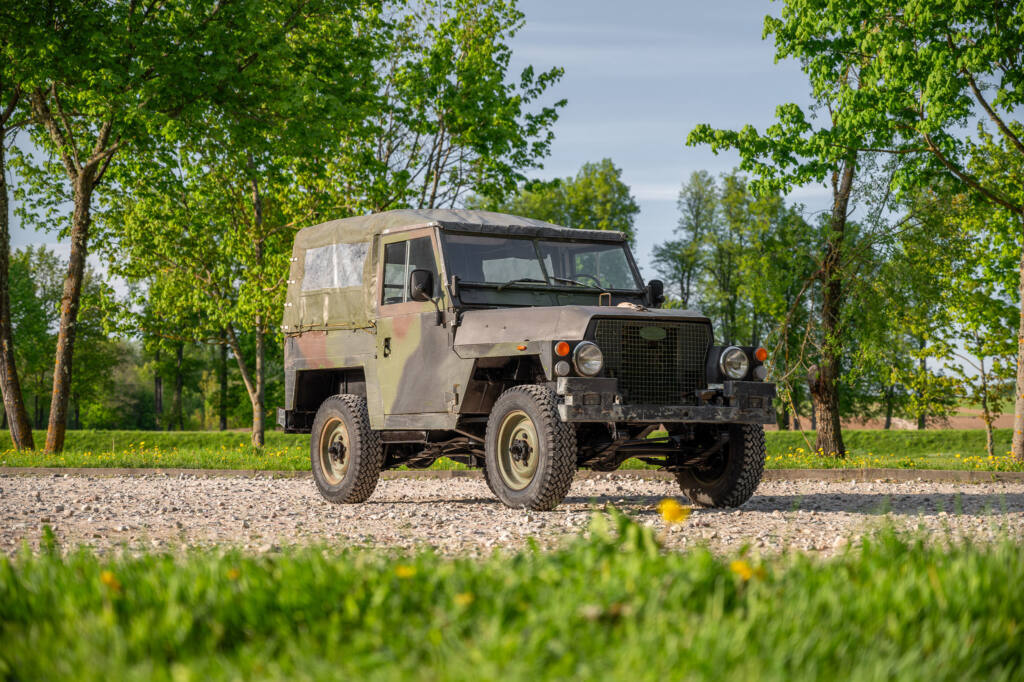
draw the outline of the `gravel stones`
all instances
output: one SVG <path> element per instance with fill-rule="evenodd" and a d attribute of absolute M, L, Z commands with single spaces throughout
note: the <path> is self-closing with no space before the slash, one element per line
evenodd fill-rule
<path fill-rule="evenodd" d="M 722 552 L 749 546 L 762 553 L 790 548 L 828 556 L 858 542 L 863 534 L 890 522 L 899 528 L 921 529 L 939 542 L 967 537 L 986 542 L 1005 535 L 1019 541 L 1024 537 L 1024 484 L 1006 482 L 980 483 L 764 481 L 753 498 L 739 510 L 695 510 L 685 523 L 668 525 L 657 515 L 657 503 L 666 496 L 684 499 L 673 482 L 621 474 L 576 480 L 564 503 L 551 513 L 506 509 L 492 497 L 482 479 L 473 477 L 382 480 L 370 500 L 360 505 L 332 505 L 321 500 L 310 479 L 212 478 L 153 475 L 100 478 L 72 474 L 66 477 L 12 476 L 4 479 L 4 494 L 0 499 L 0 551 L 13 555 L 24 541 L 38 548 L 44 526 L 51 526 L 65 549 L 86 543 L 102 553 L 117 549 L 170 549 L 195 546 L 236 546 L 252 552 L 275 552 L 289 545 L 312 544 L 410 549 L 428 546 L 447 554 L 485 555 L 496 549 L 519 549 L 531 538 L 548 548 L 586 531 L 594 507 L 612 503 L 641 522 L 657 529 L 665 545 L 676 550 L 703 544 Z"/>

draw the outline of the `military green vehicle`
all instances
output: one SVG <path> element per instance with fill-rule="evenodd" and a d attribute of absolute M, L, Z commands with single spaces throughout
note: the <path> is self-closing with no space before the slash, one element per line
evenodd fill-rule
<path fill-rule="evenodd" d="M 696 311 L 658 308 L 664 300 L 661 281 L 644 284 L 622 233 L 573 229 L 512 215 L 463 210 L 400 210 L 332 221 L 300 230 L 295 239 L 284 315 L 285 407 L 278 410 L 278 423 L 286 432 L 311 434 L 311 468 L 319 491 L 331 503 L 358 503 L 371 496 L 383 468 L 425 468 L 442 456 L 482 470 L 495 497 L 510 507 L 550 511 L 567 495 L 577 467 L 610 472 L 632 457 L 674 473 L 684 494 L 700 506 L 737 506 L 748 500 L 761 480 L 765 457 L 763 424 L 774 421 L 774 385 L 766 382 L 765 349 L 713 345 L 711 321 Z"/>

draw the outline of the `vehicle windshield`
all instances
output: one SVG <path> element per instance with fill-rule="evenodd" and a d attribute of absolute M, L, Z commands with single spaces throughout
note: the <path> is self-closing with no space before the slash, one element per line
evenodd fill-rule
<path fill-rule="evenodd" d="M 630 265 L 624 244 L 613 242 L 572 242 L 443 233 L 444 249 L 451 274 L 466 282 L 502 284 L 518 280 L 544 285 L 571 286 L 573 281 L 583 286 L 606 289 L 638 291 L 642 288 L 636 278 Z"/>

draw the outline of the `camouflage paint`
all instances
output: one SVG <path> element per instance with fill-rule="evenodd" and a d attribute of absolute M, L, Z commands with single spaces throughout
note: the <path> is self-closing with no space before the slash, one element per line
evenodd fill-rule
<path fill-rule="evenodd" d="M 514 232 L 550 236 L 622 241 L 622 235 L 562 228 L 537 221 L 494 213 L 459 211 L 394 211 L 376 215 L 333 221 L 302 230 L 296 238 L 289 277 L 284 324 L 285 339 L 286 409 L 295 409 L 296 372 L 310 370 L 363 369 L 371 424 L 374 429 L 450 430 L 457 426 L 464 396 L 478 359 L 537 356 L 549 380 L 553 380 L 551 344 L 560 340 L 582 340 L 593 317 L 663 320 L 685 319 L 710 323 L 705 316 L 690 310 L 638 310 L 627 306 L 569 305 L 466 310 L 457 315 L 447 287 L 449 280 L 440 252 L 438 230 L 448 226 L 498 234 Z M 382 281 L 384 244 L 430 235 L 443 292 L 436 302 L 410 301 L 382 306 L 378 283 Z M 656 407 L 650 413 L 614 404 L 614 393 L 604 392 L 599 405 L 574 405 L 572 396 L 561 407 L 563 419 L 663 421 L 697 421 L 696 412 L 708 421 L 762 421 L 767 412 L 738 406 Z M 302 291 L 305 250 L 330 244 L 366 242 L 369 246 L 362 274 L 362 287 Z M 679 409 L 691 410 L 693 414 L 681 415 Z M 580 301 L 575 293 L 566 300 Z"/>

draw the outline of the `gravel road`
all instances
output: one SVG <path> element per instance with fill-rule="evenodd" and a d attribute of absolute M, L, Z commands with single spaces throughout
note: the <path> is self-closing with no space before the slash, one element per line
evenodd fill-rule
<path fill-rule="evenodd" d="M 37 548 L 45 524 L 53 527 L 63 547 L 87 544 L 102 553 L 118 548 L 177 549 L 188 546 L 234 545 L 255 552 L 274 552 L 287 545 L 312 543 L 399 548 L 431 546 L 444 553 L 485 554 L 496 548 L 519 548 L 531 537 L 549 548 L 586 530 L 593 505 L 613 504 L 645 523 L 658 527 L 667 546 L 678 549 L 703 543 L 720 552 L 748 545 L 761 552 L 773 552 L 788 547 L 828 556 L 886 521 L 905 528 L 923 527 L 934 539 L 966 536 L 986 541 L 1004 534 L 1024 540 L 1024 483 L 979 483 L 764 481 L 756 494 L 741 510 L 696 510 L 684 524 L 666 525 L 656 513 L 657 502 L 668 495 L 686 502 L 672 481 L 642 479 L 622 473 L 576 480 L 567 500 L 554 512 L 541 513 L 507 509 L 495 501 L 480 478 L 382 480 L 371 500 L 359 506 L 334 506 L 321 501 L 309 478 L 281 479 L 174 477 L 163 475 L 96 477 L 82 475 L 0 476 L 0 551 L 12 555 L 24 541 Z"/>

